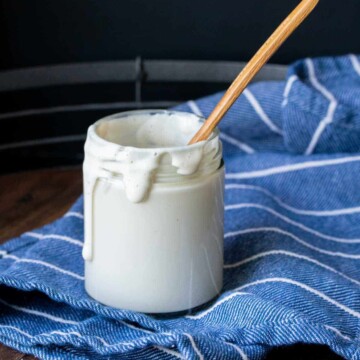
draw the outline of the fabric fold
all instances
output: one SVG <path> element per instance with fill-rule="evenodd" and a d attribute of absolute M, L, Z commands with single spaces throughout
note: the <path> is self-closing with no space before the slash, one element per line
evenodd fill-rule
<path fill-rule="evenodd" d="M 294 64 L 289 70 L 288 79 L 285 90 L 282 113 L 284 134 L 284 141 L 287 149 L 291 152 L 308 155 L 315 153 L 335 153 L 360 152 L 360 75 L 356 71 L 353 62 L 360 62 L 355 55 L 336 58 L 305 59 Z"/>

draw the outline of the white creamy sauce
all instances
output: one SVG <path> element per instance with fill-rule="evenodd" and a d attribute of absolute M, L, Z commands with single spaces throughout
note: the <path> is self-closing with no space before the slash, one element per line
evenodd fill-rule
<path fill-rule="evenodd" d="M 84 175 L 85 217 L 85 241 L 83 251 L 84 260 L 92 260 L 92 252 L 93 196 L 94 188 L 98 179 L 108 179 L 112 181 L 118 181 L 122 183 L 127 197 L 130 202 L 137 203 L 146 201 L 148 195 L 155 177 L 160 166 L 172 166 L 176 169 L 176 173 L 182 175 L 191 175 L 201 171 L 201 166 L 204 156 L 214 156 L 219 148 L 219 141 L 217 136 L 212 136 L 209 141 L 187 146 L 188 142 L 202 125 L 198 117 L 190 114 L 181 115 L 169 112 L 156 112 L 152 115 L 139 113 L 124 117 L 109 117 L 98 122 L 89 128 L 85 149 Z"/>

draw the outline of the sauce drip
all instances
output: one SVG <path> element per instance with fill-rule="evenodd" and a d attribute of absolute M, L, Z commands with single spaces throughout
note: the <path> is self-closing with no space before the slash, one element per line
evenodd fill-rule
<path fill-rule="evenodd" d="M 85 241 L 83 249 L 83 259 L 90 261 L 92 257 L 92 222 L 93 192 L 98 178 L 122 182 L 128 200 L 135 203 L 139 203 L 146 200 L 158 171 L 163 165 L 175 167 L 178 176 L 184 176 L 191 175 L 199 171 L 204 156 L 215 156 L 219 149 L 219 141 L 218 136 L 212 136 L 210 140 L 187 146 L 188 142 L 202 125 L 201 119 L 191 114 L 165 111 L 143 112 L 130 112 L 127 116 L 115 115 L 101 120 L 90 127 L 85 145 L 85 159 L 83 169 L 84 173 L 85 219 Z"/>

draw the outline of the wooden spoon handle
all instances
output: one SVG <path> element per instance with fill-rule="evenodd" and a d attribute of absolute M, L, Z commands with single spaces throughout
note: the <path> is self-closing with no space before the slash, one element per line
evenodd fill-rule
<path fill-rule="evenodd" d="M 228 89 L 222 98 L 216 106 L 206 121 L 191 140 L 189 145 L 197 142 L 206 140 L 234 102 L 239 97 L 246 87 L 269 59 L 302 22 L 303 22 L 316 6 L 319 0 L 302 0 L 299 5 L 295 8 L 266 41 L 233 82 Z"/>

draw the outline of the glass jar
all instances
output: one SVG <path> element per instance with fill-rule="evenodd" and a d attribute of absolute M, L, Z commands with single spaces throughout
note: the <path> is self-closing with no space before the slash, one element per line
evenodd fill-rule
<path fill-rule="evenodd" d="M 85 287 L 90 296 L 102 303 L 114 307 L 150 313 L 161 313 L 182 311 L 204 304 L 220 293 L 222 286 L 223 258 L 223 211 L 224 166 L 222 160 L 222 148 L 217 129 L 207 141 L 188 146 L 186 144 L 204 121 L 194 114 L 160 110 L 145 110 L 124 112 L 107 117 L 97 122 L 89 128 L 85 148 L 84 174 L 85 228 L 85 242 L 83 252 L 85 263 Z"/>

